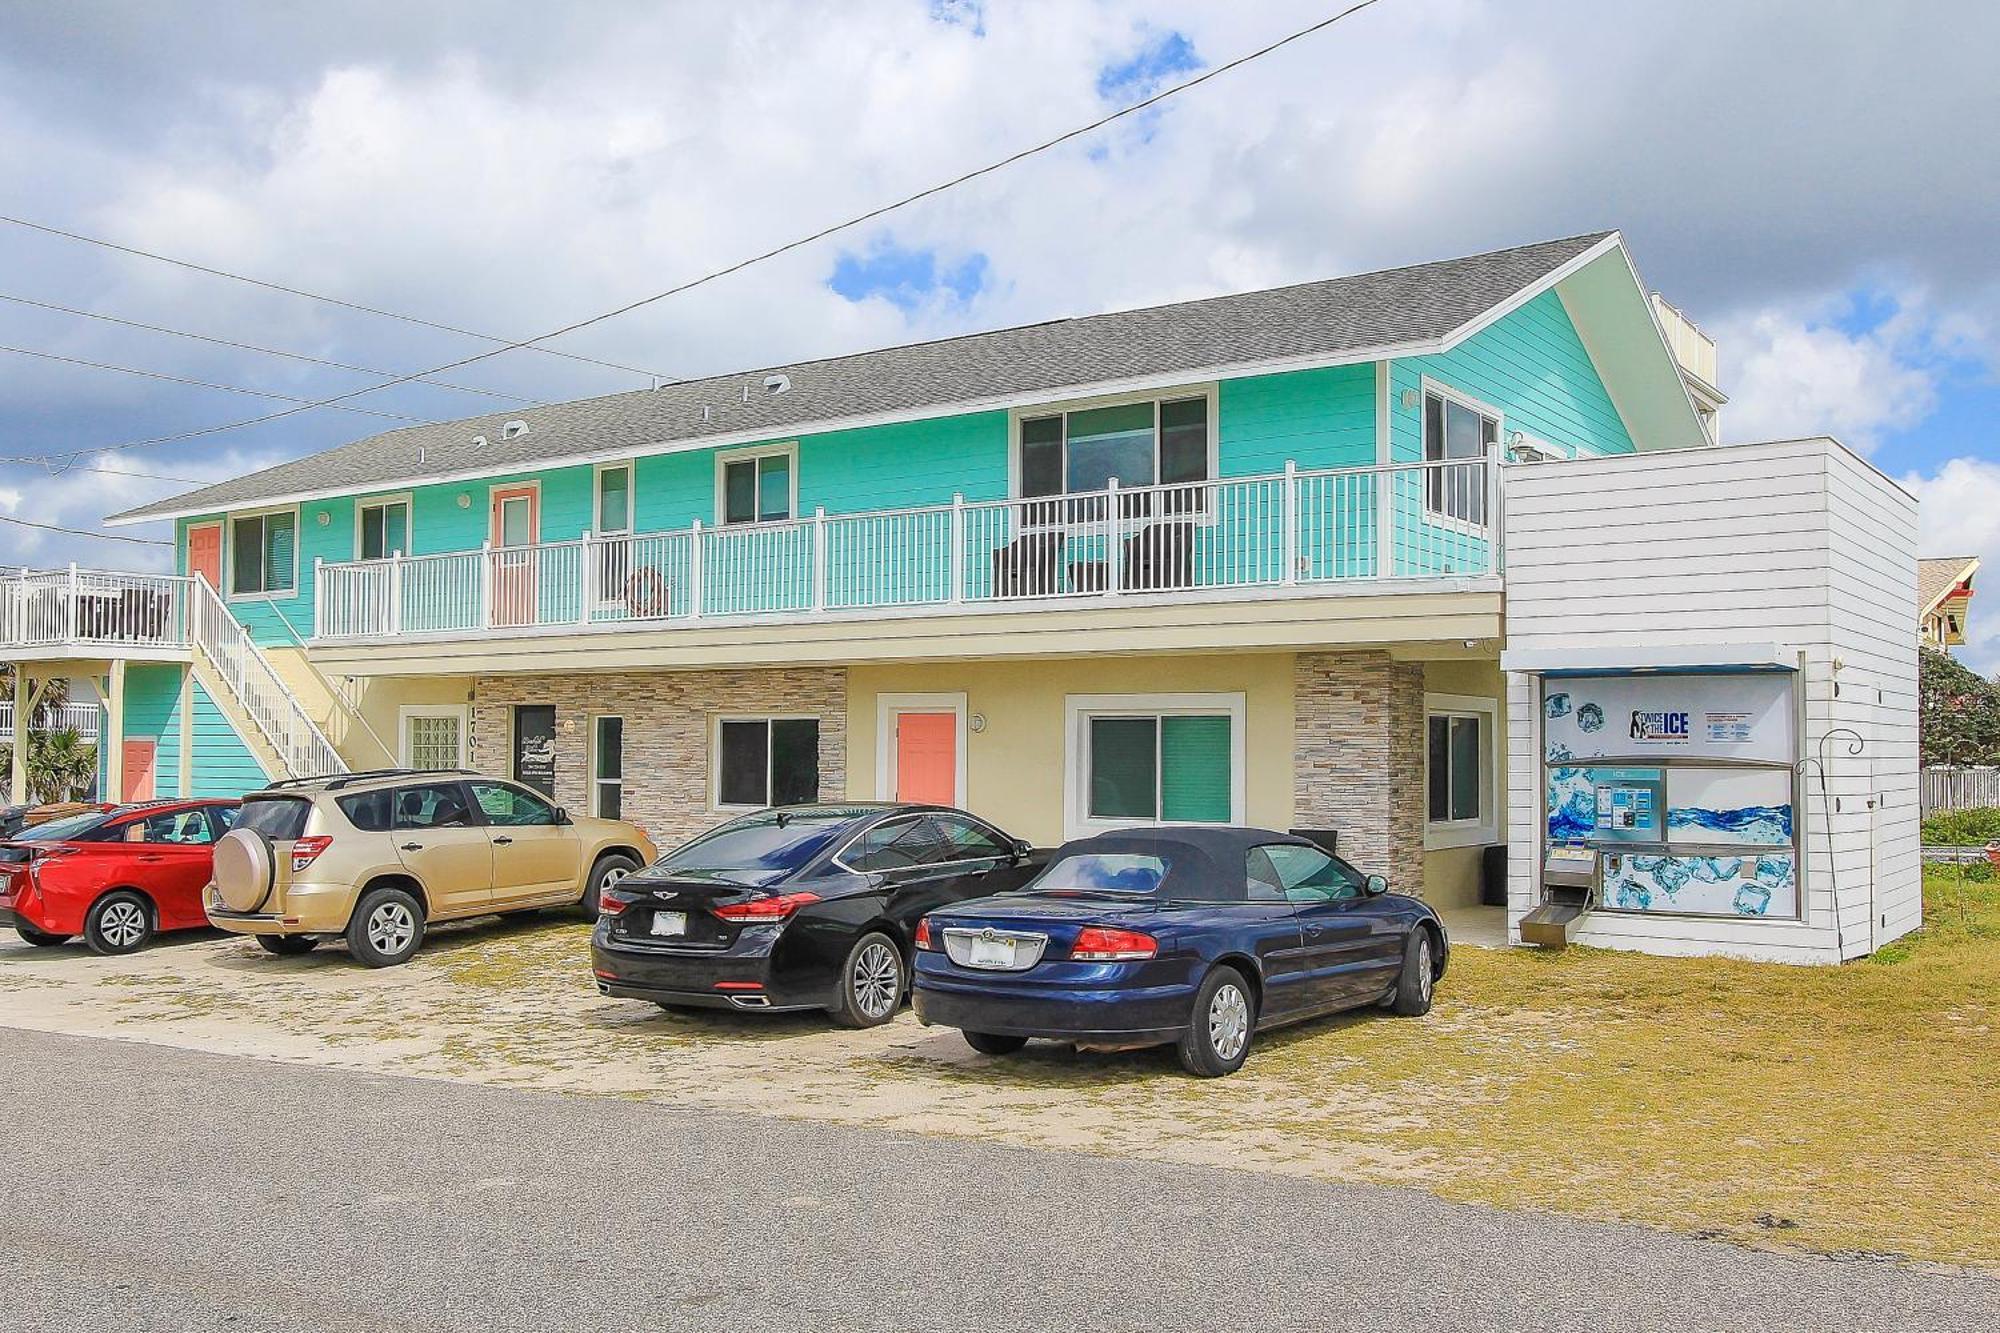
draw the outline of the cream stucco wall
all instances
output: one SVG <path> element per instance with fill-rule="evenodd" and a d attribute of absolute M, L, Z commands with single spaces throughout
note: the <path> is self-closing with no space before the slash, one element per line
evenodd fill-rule
<path fill-rule="evenodd" d="M 352 678 L 324 675 L 313 667 L 302 650 L 266 647 L 264 651 L 272 666 L 351 769 L 357 771 L 394 766 L 400 764 L 400 708 L 406 705 L 468 705 L 472 702 L 474 679 L 468 676 L 373 676 Z M 337 700 L 335 690 L 343 691 L 350 707 Z"/>
<path fill-rule="evenodd" d="M 1447 694 L 1494 700 L 1494 733 L 1489 740 L 1493 788 L 1488 797 L 1493 803 L 1494 842 L 1506 841 L 1505 761 L 1507 716 L 1504 680 L 1496 660 L 1481 660 L 1430 661 L 1425 665 L 1425 689 L 1427 694 Z M 1481 845 L 1425 851 L 1424 897 L 1439 906 L 1468 906 L 1479 901 Z"/>
<path fill-rule="evenodd" d="M 984 716 L 984 730 L 967 733 L 966 805 L 1013 834 L 1041 845 L 1055 845 L 1064 839 L 1065 697 L 1074 694 L 1138 694 L 1240 692 L 1245 695 L 1245 813 L 1249 823 L 1283 830 L 1290 825 L 1293 808 L 1293 654 L 1263 653 L 960 662 L 851 667 L 848 673 L 848 797 L 877 799 L 877 696 L 884 693 L 965 693 L 968 713 Z"/>

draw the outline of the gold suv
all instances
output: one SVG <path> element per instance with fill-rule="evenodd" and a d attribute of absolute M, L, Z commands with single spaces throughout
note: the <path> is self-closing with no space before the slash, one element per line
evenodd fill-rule
<path fill-rule="evenodd" d="M 389 770 L 283 782 L 245 796 L 236 826 L 215 845 L 213 880 L 203 900 L 208 918 L 219 929 L 255 936 L 269 953 L 305 954 L 322 939 L 344 936 L 353 957 L 375 968 L 402 963 L 417 952 L 429 923 L 519 910 L 576 905 L 594 920 L 602 890 L 657 858 L 657 849 L 645 831 L 628 822 L 572 816 L 529 788 L 466 771 Z"/>

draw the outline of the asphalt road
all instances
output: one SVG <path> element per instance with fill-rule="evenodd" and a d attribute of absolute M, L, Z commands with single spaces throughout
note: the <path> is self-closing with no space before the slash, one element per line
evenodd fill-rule
<path fill-rule="evenodd" d="M 1608 1226 L 1444 1204 L 1424 1194 L 673 1110 L 629 1102 L 366 1075 L 0 1028 L 0 1088 L 8 1168 L 0 1202 L 0 1327 L 9 1330 L 397 1330 L 732 1330 L 1213 1330 L 1340 1329 L 1991 1330 L 2000 1326 L 2000 1281 L 1918 1273 L 1882 1263 L 1788 1257 Z"/>

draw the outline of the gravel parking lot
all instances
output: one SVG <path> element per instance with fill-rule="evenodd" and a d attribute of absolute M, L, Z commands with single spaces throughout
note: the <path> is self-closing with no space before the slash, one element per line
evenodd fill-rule
<path fill-rule="evenodd" d="M 1932 931 L 1896 959 L 1834 970 L 1602 954 L 1459 950 L 1431 1015 L 1415 1021 L 1369 1011 L 1268 1036 L 1240 1075 L 1208 1083 L 1183 1077 L 1163 1051 L 1101 1056 L 1041 1042 L 1003 1060 L 975 1056 L 954 1032 L 923 1028 L 907 1013 L 881 1029 L 842 1032 L 816 1016 L 662 1012 L 648 1004 L 599 998 L 590 979 L 585 925 L 558 915 L 441 928 L 414 964 L 376 972 L 356 966 L 338 948 L 281 960 L 236 937 L 185 935 L 123 960 L 0 942 L 0 1023 L 359 1070 L 553 1090 L 1339 1181 L 1416 1185 L 1449 1199 L 1565 1213 L 1762 1246 L 2000 1270 L 2000 1199 L 1987 1156 L 2000 1105 L 1991 1074 L 1992 976 L 1959 953 L 1994 906 L 1976 897 L 1965 929 Z M 1774 1025 L 1773 1012 L 1813 1017 Z"/>

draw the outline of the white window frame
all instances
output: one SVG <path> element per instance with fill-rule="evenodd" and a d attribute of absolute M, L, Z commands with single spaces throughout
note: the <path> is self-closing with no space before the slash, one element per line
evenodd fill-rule
<path fill-rule="evenodd" d="M 1492 698 L 1427 692 L 1425 696 L 1425 717 L 1422 741 L 1424 760 L 1423 785 L 1425 813 L 1425 848 L 1433 850 L 1485 845 L 1499 840 L 1499 814 L 1501 790 L 1500 749 L 1497 731 L 1500 701 Z M 1433 717 L 1471 717 L 1478 721 L 1480 745 L 1479 813 L 1472 819 L 1435 821 L 1429 820 L 1430 752 L 1428 738 Z"/>
<path fill-rule="evenodd" d="M 714 471 L 714 527 L 718 530 L 729 528 L 745 528 L 797 521 L 799 517 L 799 486 L 798 445 L 796 441 L 773 445 L 763 445 L 720 451 L 715 454 Z M 726 472 L 730 464 L 755 460 L 781 455 L 788 459 L 789 515 L 786 520 L 767 520 L 760 517 L 749 522 L 733 524 L 727 522 Z M 758 476 L 757 496 L 761 512 L 761 470 Z"/>
<path fill-rule="evenodd" d="M 1065 699 L 1064 820 L 1066 840 L 1127 828 L 1164 826 L 1168 821 L 1128 819 L 1106 820 L 1089 815 L 1089 720 L 1098 717 L 1229 715 L 1231 726 L 1231 807 L 1228 824 L 1246 824 L 1246 695 L 1241 692 L 1204 693 L 1067 695 Z"/>
<path fill-rule="evenodd" d="M 1420 463 L 1430 464 L 1425 435 L 1428 416 L 1426 398 L 1433 394 L 1473 411 L 1495 422 L 1495 448 L 1505 448 L 1507 426 L 1504 412 L 1499 408 L 1427 375 L 1422 375 L 1420 381 L 1417 432 L 1417 456 Z M 1428 468 L 1422 486 L 1423 522 L 1429 526 L 1449 529 L 1469 536 L 1486 537 L 1490 535 L 1495 516 L 1491 512 L 1492 498 L 1489 493 L 1486 498 L 1486 522 L 1476 523 L 1431 506 L 1428 487 Z M 1457 460 L 1469 465 L 1489 462 L 1484 450 L 1478 459 Z M 1482 486 L 1486 474 L 1481 468 Z"/>
<path fill-rule="evenodd" d="M 780 721 L 811 720 L 820 725 L 822 743 L 825 738 L 826 719 L 821 714 L 792 712 L 788 713 L 730 713 L 712 715 L 710 729 L 710 772 L 708 796 L 711 813 L 737 814 L 770 808 L 775 748 L 767 743 L 765 786 L 765 803 L 761 805 L 724 804 L 721 798 L 723 752 L 721 744 L 722 727 L 726 723 L 759 722 L 766 724 L 768 734 L 769 724 Z M 817 799 L 826 798 L 822 791 Z"/>
<path fill-rule="evenodd" d="M 600 797 L 605 787 L 615 785 L 619 788 L 621 813 L 617 818 L 624 819 L 624 797 L 627 787 L 627 780 L 624 775 L 626 754 L 629 748 L 625 743 L 624 728 L 629 720 L 624 713 L 607 713 L 591 714 L 588 721 L 589 729 L 588 759 L 589 812 L 595 818 L 611 818 L 602 813 Z M 601 745 L 600 723 L 607 719 L 615 719 L 621 723 L 620 756 L 620 777 L 614 781 L 600 777 L 599 764 Z"/>
<path fill-rule="evenodd" d="M 459 723 L 459 756 L 455 768 L 470 769 L 469 754 L 471 743 L 471 706 L 467 704 L 406 704 L 398 708 L 398 764 L 405 768 L 413 768 L 410 722 L 418 718 L 455 718 Z"/>
<path fill-rule="evenodd" d="M 876 722 L 876 800 L 895 800 L 897 750 L 895 733 L 896 717 L 903 712 L 923 713 L 954 712 L 956 720 L 955 756 L 956 763 L 954 805 L 961 809 L 966 806 L 968 725 L 967 696 L 964 692 L 932 692 L 928 693 L 881 693 L 877 695 Z"/>
<path fill-rule="evenodd" d="M 299 505 L 294 504 L 230 511 L 223 519 L 223 577 L 228 590 L 227 600 L 231 602 L 294 600 L 299 597 L 300 548 L 303 538 Z M 235 589 L 236 526 L 239 520 L 289 513 L 293 519 L 294 540 L 293 544 L 291 586 L 289 590 L 240 592 Z"/>
<path fill-rule="evenodd" d="M 628 537 L 634 534 L 636 515 L 636 486 L 637 470 L 635 460 L 624 460 L 597 464 L 593 469 L 590 503 L 590 525 L 593 535 L 604 536 Z M 599 530 L 601 520 L 601 486 L 604 472 L 623 470 L 627 473 L 625 521 L 622 528 Z"/>
<path fill-rule="evenodd" d="M 1009 496 L 1017 500 L 1055 500 L 1061 496 L 1023 496 L 1022 428 L 1025 420 L 1058 415 L 1065 416 L 1063 471 L 1067 475 L 1067 415 L 1073 412 L 1150 402 L 1155 404 L 1154 449 L 1155 479 L 1159 473 L 1160 453 L 1159 404 L 1198 398 L 1204 399 L 1208 426 L 1207 441 L 1206 483 L 1181 483 L 1190 485 L 1215 483 L 1219 478 L 1219 448 L 1218 387 L 1214 381 L 1180 387 L 1049 402 L 1009 409 Z M 1121 489 L 1158 484 L 1133 482 L 1120 478 Z M 1213 514 L 1186 516 L 1212 523 Z"/>
<path fill-rule="evenodd" d="M 405 542 L 407 546 L 414 548 L 415 509 L 412 492 L 401 492 L 367 497 L 356 501 L 354 520 L 354 560 L 359 561 L 364 559 L 363 550 L 364 514 L 366 510 L 401 503 L 406 509 L 406 523 Z M 406 549 L 400 553 L 405 557 L 412 556 L 413 550 Z"/>

